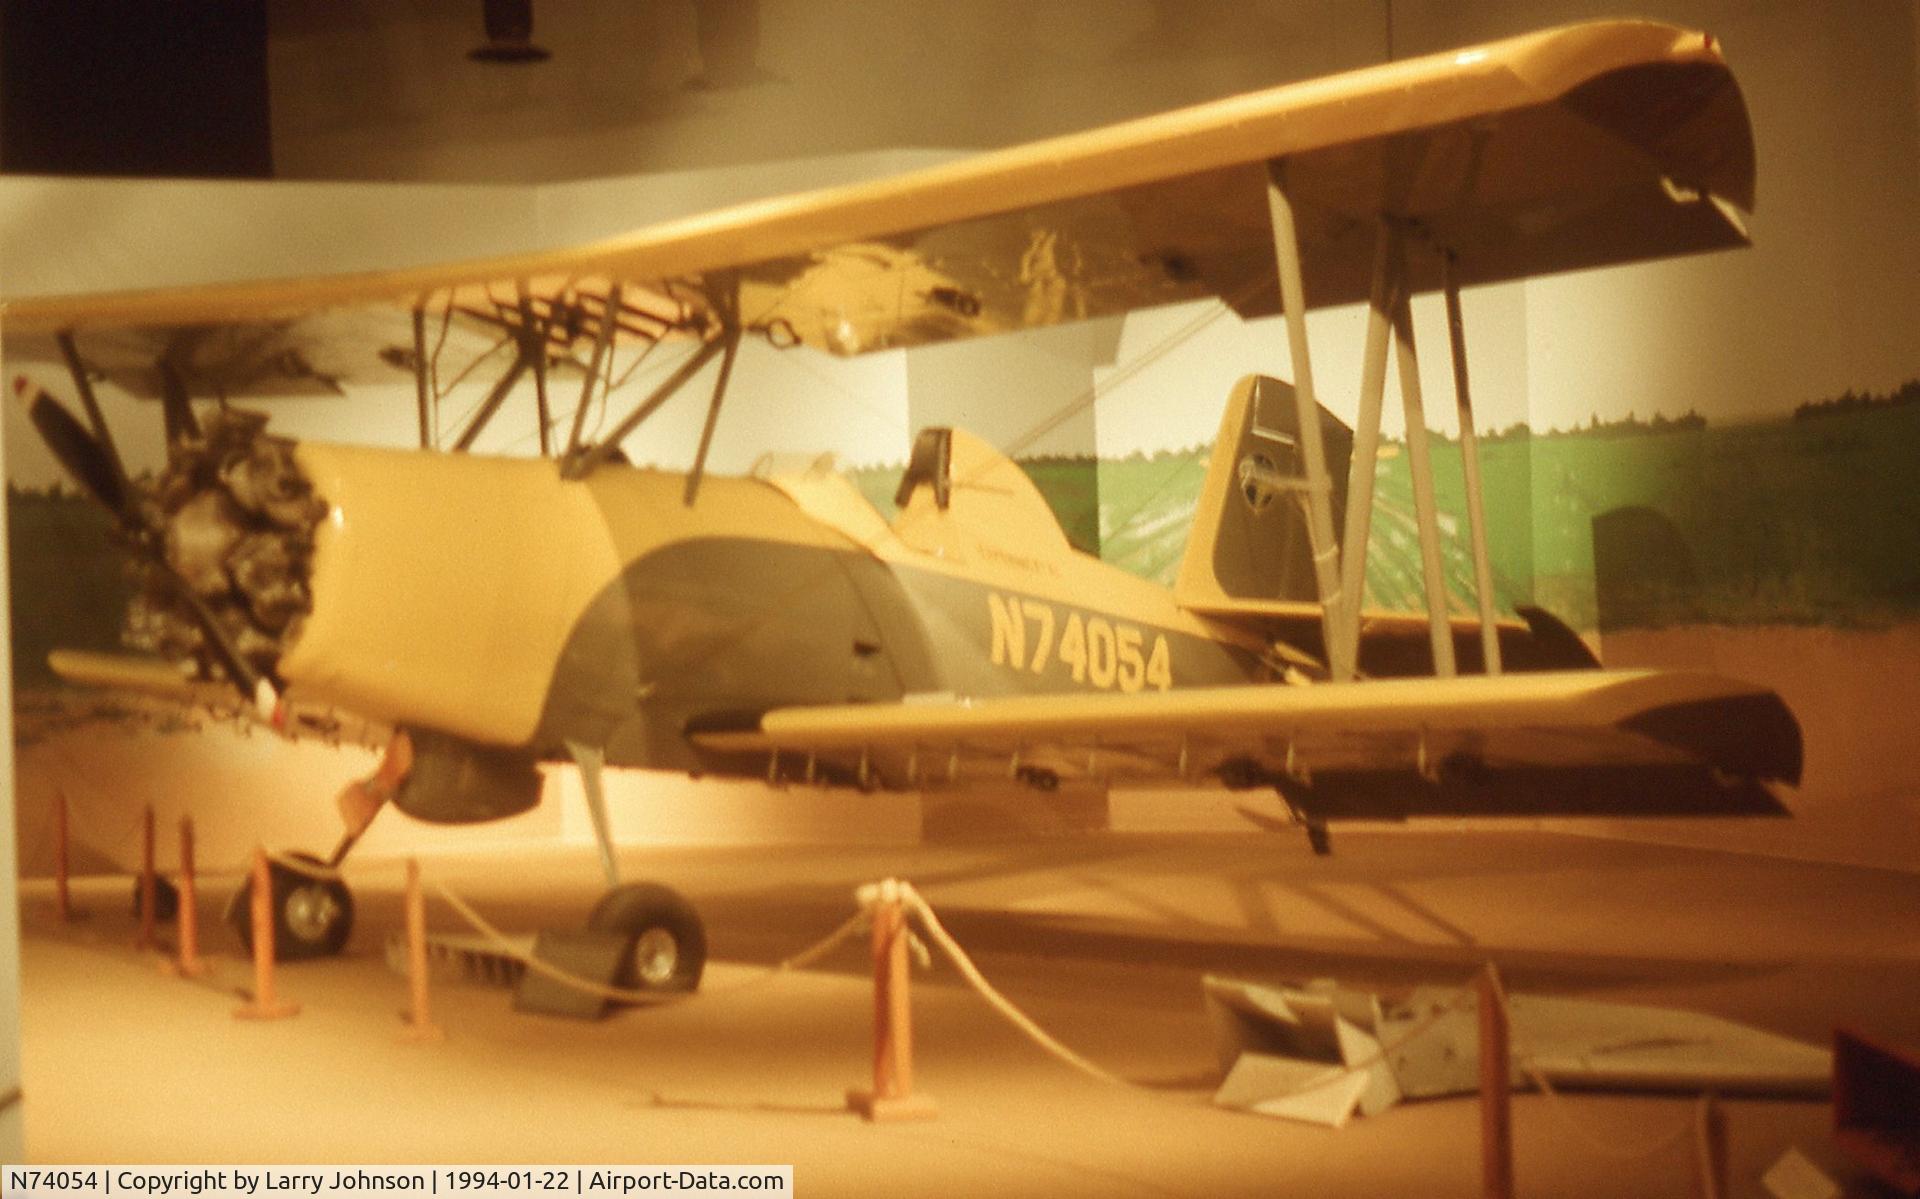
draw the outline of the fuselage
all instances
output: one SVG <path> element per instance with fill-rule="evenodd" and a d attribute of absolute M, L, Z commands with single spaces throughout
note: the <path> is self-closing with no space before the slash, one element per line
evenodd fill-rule
<path fill-rule="evenodd" d="M 683 736 L 691 718 L 808 704 L 898 701 L 920 695 L 990 696 L 1049 691 L 1130 691 L 1241 683 L 1269 678 L 1260 637 L 1181 611 L 1169 590 L 1071 548 L 1045 504 L 1013 463 L 975 457 L 946 509 L 923 489 L 890 525 L 840 475 L 818 470 L 750 478 L 708 477 L 689 506 L 682 474 L 611 465 L 575 482 L 551 462 L 301 444 L 297 458 L 330 510 L 316 538 L 311 611 L 281 662 L 284 678 L 307 695 L 394 723 L 553 758 L 571 742 L 604 748 L 609 764 L 720 771 L 757 769 L 758 765 L 703 757 Z"/>

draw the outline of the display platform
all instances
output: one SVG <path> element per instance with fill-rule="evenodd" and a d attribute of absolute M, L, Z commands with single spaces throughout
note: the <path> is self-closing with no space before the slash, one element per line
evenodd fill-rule
<path fill-rule="evenodd" d="M 1271 980 L 1327 977 L 1372 988 L 1461 981 L 1491 959 L 1515 989 L 1689 1007 L 1824 1043 L 1835 1023 L 1870 1029 L 1894 1043 L 1920 1043 L 1920 875 L 1530 832 L 1359 833 L 1337 837 L 1335 857 L 1315 860 L 1297 837 L 1089 835 L 986 846 L 659 850 L 625 855 L 626 873 L 671 882 L 697 901 L 708 920 L 713 961 L 702 998 L 589 1023 L 515 1013 L 503 989 L 440 984 L 432 1002 L 445 1039 L 422 1045 L 400 1040 L 407 985 L 384 965 L 382 947 L 401 922 L 399 862 L 368 859 L 349 868 L 362 919 L 345 958 L 282 968 L 278 990 L 303 1008 L 292 1020 L 241 1023 L 230 1016 L 252 975 L 216 918 L 229 880 L 206 879 L 200 908 L 214 972 L 196 983 L 164 975 L 158 955 L 135 953 L 124 877 L 82 880 L 74 896 L 85 917 L 61 925 L 47 884 L 25 884 L 23 1033 L 28 1156 L 34 1160 L 362 1162 L 793 1162 L 802 1194 L 1478 1195 L 1478 1106 L 1470 1099 L 1412 1103 L 1334 1131 L 1217 1109 L 1208 1100 L 1217 1081 L 1199 980 L 1207 972 Z M 865 944 L 855 941 L 813 968 L 768 978 L 763 967 L 811 944 L 852 913 L 855 885 L 891 875 L 912 878 L 994 983 L 1060 1040 L 1134 1085 L 1115 1088 L 1074 1073 L 1020 1037 L 944 966 L 915 975 L 916 1090 L 938 1101 L 933 1121 L 873 1127 L 845 1110 L 844 1091 L 869 1081 L 871 995 Z M 1525 1095 L 1515 1098 L 1516 1172 L 1524 1194 L 1648 1196 L 1690 1194 L 1693 1100 L 1669 1096 Z M 508 930 L 577 926 L 600 886 L 591 850 L 575 847 L 425 857 L 422 870 Z M 1758 1176 L 1791 1146 L 1843 1180 L 1849 1169 L 1829 1142 L 1830 1112 L 1817 1101 L 1727 1100 L 1733 1194 L 1760 1194 Z M 468 931 L 438 899 L 428 902 L 434 932 Z"/>

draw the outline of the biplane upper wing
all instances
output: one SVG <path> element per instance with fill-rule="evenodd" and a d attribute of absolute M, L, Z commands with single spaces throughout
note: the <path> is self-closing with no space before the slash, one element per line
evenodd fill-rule
<path fill-rule="evenodd" d="M 712 316 L 713 280 L 737 282 L 739 321 L 776 339 L 847 354 L 1038 326 L 1215 295 L 1250 317 L 1279 309 L 1267 191 L 1270 170 L 1283 171 L 1297 218 L 1308 305 L 1349 303 L 1367 297 L 1376 221 L 1386 213 L 1453 258 L 1459 282 L 1467 285 L 1744 244 L 1737 208 L 1752 207 L 1754 166 L 1751 134 L 1738 88 L 1710 36 L 1644 21 L 1611 21 L 1577 25 L 1276 88 L 975 157 L 904 176 L 757 202 L 659 224 L 591 245 L 438 267 L 104 295 L 12 299 L 3 313 L 11 330 L 38 331 L 181 327 L 292 320 L 322 310 L 361 305 L 500 304 L 499 284 L 525 283 L 540 297 L 602 294 L 615 281 L 670 298 L 682 314 L 667 321 L 696 334 Z M 1439 257 L 1421 254 L 1408 266 L 1414 290 L 1439 286 Z"/>
<path fill-rule="evenodd" d="M 701 719 L 688 730 L 697 744 L 720 753 L 786 754 L 790 761 L 872 785 L 935 788 L 996 777 L 1044 785 L 1077 783 L 1277 785 L 1307 816 L 1397 818 L 1416 815 L 1771 814 L 1785 811 L 1760 780 L 1799 781 L 1802 752 L 1799 726 L 1773 692 L 1700 672 L 1591 670 L 1465 678 L 1409 678 L 1341 684 L 1239 686 L 1112 695 L 1045 696 L 795 708 Z"/>

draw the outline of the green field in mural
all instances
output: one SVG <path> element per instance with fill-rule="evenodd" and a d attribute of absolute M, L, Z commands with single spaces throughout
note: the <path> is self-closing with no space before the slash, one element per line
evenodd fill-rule
<path fill-rule="evenodd" d="M 1879 625 L 1911 617 L 1920 609 L 1920 491 L 1915 488 L 1915 463 L 1920 460 L 1920 404 L 1845 411 L 1809 418 L 1621 438 L 1574 436 L 1533 440 L 1534 589 L 1539 598 L 1608 628 L 1683 623 Z"/>
<path fill-rule="evenodd" d="M 119 649 L 120 620 L 134 589 L 121 555 L 112 543 L 109 518 L 93 503 L 70 493 L 17 492 L 9 488 L 7 514 L 13 671 L 17 681 L 46 682 L 53 678 L 46 655 L 59 648 L 111 651 Z"/>

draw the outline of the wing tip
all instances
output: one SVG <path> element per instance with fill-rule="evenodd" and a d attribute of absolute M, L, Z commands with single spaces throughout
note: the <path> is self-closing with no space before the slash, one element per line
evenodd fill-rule
<path fill-rule="evenodd" d="M 1798 721 L 1784 701 L 1771 690 L 1757 690 L 1652 706 L 1621 721 L 1619 726 L 1691 754 L 1712 768 L 1742 778 L 1775 781 L 1797 786 L 1802 780 L 1804 765 L 1804 737 Z"/>

